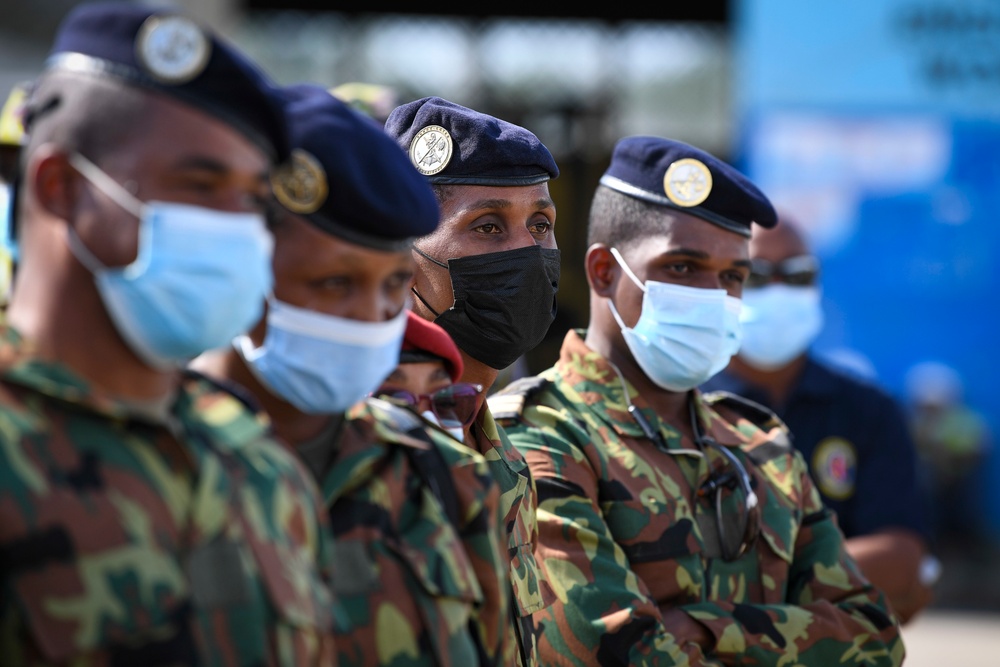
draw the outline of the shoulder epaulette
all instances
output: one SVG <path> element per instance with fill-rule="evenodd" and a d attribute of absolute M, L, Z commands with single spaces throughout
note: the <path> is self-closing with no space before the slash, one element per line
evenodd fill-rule
<path fill-rule="evenodd" d="M 549 384 L 549 380 L 539 376 L 529 376 L 516 380 L 503 389 L 488 398 L 489 408 L 495 420 L 515 419 L 520 417 L 528 400 Z"/>
<path fill-rule="evenodd" d="M 447 517 L 458 532 L 462 529 L 458 495 L 450 468 L 439 448 L 427 431 L 428 425 L 411 411 L 378 398 L 368 398 L 368 402 L 381 413 L 380 417 L 393 429 L 426 443 L 428 447 L 424 449 L 408 446 L 402 448 L 415 471 L 438 499 Z"/>
<path fill-rule="evenodd" d="M 225 380 L 209 376 L 199 371 L 188 369 L 183 370 L 183 377 L 187 380 L 204 383 L 216 390 L 228 394 L 237 400 L 247 408 L 251 413 L 256 414 L 263 412 L 262 406 L 252 394 L 241 385 Z"/>
<path fill-rule="evenodd" d="M 721 407 L 731 411 L 748 420 L 755 426 L 763 431 L 773 433 L 766 445 L 757 448 L 756 458 L 765 459 L 776 453 L 789 449 L 792 445 L 791 439 L 792 435 L 788 427 L 775 412 L 763 405 L 739 395 L 729 392 L 720 390 L 703 394 L 702 399 L 705 403 L 714 409 Z"/>
<path fill-rule="evenodd" d="M 761 404 L 731 392 L 719 390 L 702 394 L 702 399 L 711 407 L 721 406 L 736 411 L 756 425 L 763 427 L 776 423 L 781 424 L 781 420 L 772 410 Z"/>

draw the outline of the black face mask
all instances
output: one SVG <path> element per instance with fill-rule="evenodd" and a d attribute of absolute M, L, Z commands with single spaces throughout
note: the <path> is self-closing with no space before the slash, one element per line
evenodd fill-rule
<path fill-rule="evenodd" d="M 497 370 L 505 369 L 524 353 L 532 349 L 542 341 L 555 317 L 560 268 L 560 251 L 535 245 L 519 249 L 451 259 L 443 263 L 416 249 L 420 255 L 449 271 L 455 300 L 452 308 L 440 314 L 434 311 L 414 289 L 414 293 L 436 316 L 435 323 L 447 331 L 459 348 L 475 359 Z"/>

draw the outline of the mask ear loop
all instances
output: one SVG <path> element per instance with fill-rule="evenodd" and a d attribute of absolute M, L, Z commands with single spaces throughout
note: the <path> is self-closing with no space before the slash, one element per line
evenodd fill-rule
<path fill-rule="evenodd" d="M 449 267 L 447 263 L 443 263 L 427 254 L 415 245 L 412 246 L 412 249 L 420 255 L 429 261 L 443 268 L 448 269 Z"/>
<path fill-rule="evenodd" d="M 610 247 L 610 252 L 624 271 L 637 286 L 645 293 L 646 289 L 645 285 L 639 280 L 622 257 L 619 251 L 615 247 Z M 628 329 L 613 303 L 610 297 L 607 302 L 614 318 L 622 330 Z"/>
<path fill-rule="evenodd" d="M 447 270 L 449 267 L 447 263 L 443 263 L 427 254 L 415 245 L 412 245 L 412 250 L 429 261 Z M 440 317 L 440 313 L 435 310 L 417 291 L 415 286 L 411 287 L 411 291 L 428 310 L 436 317 Z"/>
<path fill-rule="evenodd" d="M 144 204 L 92 162 L 81 154 L 73 152 L 69 157 L 70 164 L 88 181 L 104 194 L 110 198 L 122 208 L 137 218 L 141 218 Z"/>
<path fill-rule="evenodd" d="M 75 152 L 69 155 L 68 159 L 73 168 L 91 184 L 130 214 L 141 220 L 144 204 L 92 162 L 81 154 Z M 68 231 L 67 242 L 71 251 L 81 264 L 93 274 L 109 268 L 95 256 L 83 242 L 72 225 L 68 225 Z M 140 239 L 140 248 L 142 243 Z"/>
<path fill-rule="evenodd" d="M 624 271 L 639 288 L 645 293 L 647 290 L 645 285 L 641 282 L 628 265 L 623 258 L 617 248 L 611 247 L 610 252 Z"/>

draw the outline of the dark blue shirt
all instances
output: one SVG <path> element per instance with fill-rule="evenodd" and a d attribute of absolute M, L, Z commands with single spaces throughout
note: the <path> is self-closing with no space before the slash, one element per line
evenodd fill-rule
<path fill-rule="evenodd" d="M 772 406 L 764 391 L 724 372 L 713 378 L 702 387 L 703 391 L 726 390 L 772 408 L 791 430 L 793 444 L 803 454 L 826 505 L 837 513 L 840 526 L 847 538 L 864 535 L 891 527 L 910 528 L 930 540 L 927 498 L 919 482 L 917 455 L 908 424 L 898 403 L 878 386 L 809 359 L 784 406 Z"/>

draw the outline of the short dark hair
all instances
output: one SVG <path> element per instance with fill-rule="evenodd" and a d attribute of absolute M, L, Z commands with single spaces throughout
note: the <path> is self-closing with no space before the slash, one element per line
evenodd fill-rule
<path fill-rule="evenodd" d="M 108 79 L 82 75 L 74 75 L 55 71 L 42 75 L 27 105 L 28 124 L 27 132 L 28 144 L 22 155 L 22 160 L 26 160 L 37 147 L 45 143 L 54 143 L 65 150 L 79 152 L 92 161 L 99 162 L 102 157 L 141 137 L 142 129 L 155 108 L 155 104 L 145 92 Z"/>
<path fill-rule="evenodd" d="M 446 201 L 452 197 L 455 185 L 447 184 L 429 183 L 432 189 L 439 206 L 443 206 Z"/>
<path fill-rule="evenodd" d="M 587 242 L 588 246 L 599 243 L 621 249 L 650 236 L 654 236 L 662 230 L 665 219 L 673 216 L 670 209 L 622 194 L 603 185 L 598 185 L 592 199 L 589 217 Z"/>

